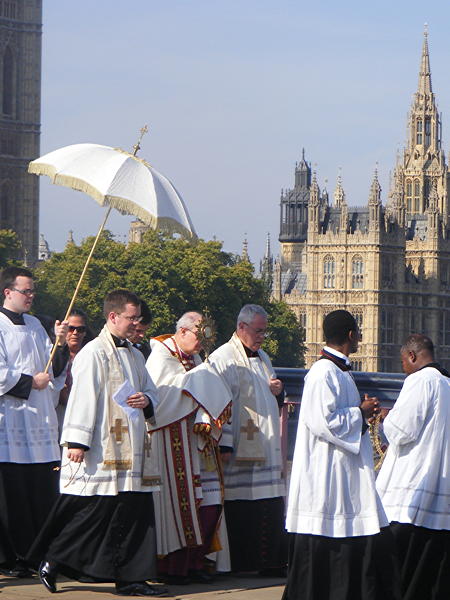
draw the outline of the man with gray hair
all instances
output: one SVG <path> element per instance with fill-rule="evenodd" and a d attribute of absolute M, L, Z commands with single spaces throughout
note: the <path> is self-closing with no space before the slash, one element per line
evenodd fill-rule
<path fill-rule="evenodd" d="M 209 360 L 226 382 L 232 391 L 232 417 L 224 427 L 221 442 L 221 451 L 224 464 L 225 510 L 230 549 L 232 571 L 258 571 L 265 574 L 284 575 L 287 558 L 287 536 L 284 526 L 284 508 L 285 482 L 282 472 L 281 441 L 280 437 L 278 396 L 282 394 L 282 383 L 276 376 L 268 356 L 260 347 L 267 336 L 268 315 L 260 305 L 248 304 L 242 308 L 237 319 L 237 328 L 231 339 L 210 355 Z"/>
<path fill-rule="evenodd" d="M 204 569 L 205 555 L 217 548 L 213 543 L 219 524 L 223 507 L 222 485 L 217 443 L 221 433 L 221 425 L 228 417 L 227 407 L 232 399 L 219 376 L 199 356 L 202 346 L 197 330 L 204 317 L 200 312 L 191 311 L 186 313 L 177 321 L 175 334 L 162 335 L 151 340 L 151 353 L 147 363 L 147 368 L 158 389 L 160 401 L 159 407 L 167 416 L 166 422 L 171 423 L 156 434 L 164 485 L 160 492 L 155 495 L 155 508 L 159 559 L 158 570 L 170 583 L 185 584 L 191 582 L 208 583 L 212 578 Z"/>

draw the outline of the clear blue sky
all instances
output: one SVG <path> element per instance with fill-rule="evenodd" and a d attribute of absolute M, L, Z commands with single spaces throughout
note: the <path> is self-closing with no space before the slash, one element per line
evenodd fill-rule
<path fill-rule="evenodd" d="M 353 206 L 366 204 L 374 168 L 378 161 L 384 203 L 387 197 L 389 172 L 394 166 L 396 150 L 404 145 L 407 114 L 417 83 L 424 22 L 428 22 L 433 89 L 443 114 L 444 149 L 448 149 L 450 118 L 449 38 L 450 2 L 380 1 L 369 3 L 359 1 L 215 0 L 130 0 L 44 0 L 42 115 L 41 154 L 72 143 L 91 142 L 131 149 L 143 124 L 148 123 L 151 132 L 144 138 L 140 154 L 173 181 L 186 203 L 199 235 L 207 240 L 216 235 L 227 251 L 240 252 L 245 232 L 248 236 L 250 257 L 258 261 L 264 250 L 266 232 L 271 232 L 273 253 L 278 254 L 279 198 L 281 188 L 292 187 L 295 161 L 300 159 L 302 146 L 317 171 L 320 186 L 328 179 L 328 191 L 333 192 L 340 166 L 348 203 Z M 73 229 L 76 242 L 95 232 L 104 212 L 87 196 L 49 184 L 47 177 L 41 179 L 41 229 L 53 250 L 63 249 L 69 229 Z M 108 226 L 122 241 L 132 219 L 115 213 Z"/>

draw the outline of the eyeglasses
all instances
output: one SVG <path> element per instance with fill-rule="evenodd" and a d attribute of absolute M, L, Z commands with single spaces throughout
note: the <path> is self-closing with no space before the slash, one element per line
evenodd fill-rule
<path fill-rule="evenodd" d="M 182 328 L 186 331 L 188 331 L 192 333 L 193 333 L 196 337 L 198 333 L 198 330 L 194 330 L 186 327 L 187 328 Z"/>
<path fill-rule="evenodd" d="M 34 289 L 30 289 L 20 290 L 16 288 L 8 288 L 12 291 L 15 291 L 25 296 L 26 296 L 30 297 L 35 295 L 35 293 L 36 293 Z"/>
<path fill-rule="evenodd" d="M 256 334 L 254 335 L 259 335 L 265 338 L 268 338 L 270 334 L 268 333 L 266 329 L 257 329 L 245 322 L 242 323 L 244 324 Z"/>
<path fill-rule="evenodd" d="M 68 331 L 71 332 L 83 333 L 86 332 L 86 326 L 77 326 L 69 325 L 68 327 Z"/>
<path fill-rule="evenodd" d="M 129 316 L 117 313 L 116 312 L 117 315 L 127 320 L 131 323 L 139 323 L 142 321 L 143 317 L 141 316 Z"/>

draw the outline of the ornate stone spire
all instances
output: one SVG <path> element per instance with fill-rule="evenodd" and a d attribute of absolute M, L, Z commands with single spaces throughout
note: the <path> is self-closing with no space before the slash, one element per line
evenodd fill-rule
<path fill-rule="evenodd" d="M 73 236 L 73 230 L 69 230 L 68 234 L 68 238 L 66 243 L 66 247 L 70 246 L 75 245 L 75 242 Z"/>
<path fill-rule="evenodd" d="M 369 231 L 379 231 L 381 222 L 381 187 L 378 178 L 378 170 L 379 169 L 375 168 L 374 175 L 370 190 L 368 206 L 369 206 Z"/>
<path fill-rule="evenodd" d="M 341 173 L 340 171 L 337 180 L 336 188 L 334 194 L 334 206 L 338 208 L 342 208 L 346 204 L 345 193 L 342 186 L 342 178 Z"/>
<path fill-rule="evenodd" d="M 250 261 L 248 251 L 248 244 L 247 235 L 245 232 L 245 237 L 243 241 L 242 251 L 241 256 L 241 261 L 251 262 Z"/>
<path fill-rule="evenodd" d="M 265 283 L 269 296 L 272 292 L 273 280 L 273 271 L 274 263 L 273 258 L 271 253 L 270 236 L 270 232 L 267 233 L 266 246 L 265 253 L 263 258 L 260 262 L 260 272 L 261 278 Z"/>
<path fill-rule="evenodd" d="M 424 36 L 422 50 L 420 70 L 419 74 L 418 91 L 422 96 L 431 95 L 432 93 L 431 75 L 429 54 L 428 43 L 428 26 L 429 25 L 425 24 L 424 29 Z"/>
<path fill-rule="evenodd" d="M 375 206 L 381 205 L 381 187 L 379 183 L 378 176 L 378 164 L 374 172 L 374 176 L 372 182 L 370 190 L 369 199 L 369 205 L 377 205 Z"/>
<path fill-rule="evenodd" d="M 268 231 L 266 241 L 266 246 L 264 258 L 269 259 L 271 258 L 271 251 L 270 238 L 270 234 Z"/>
<path fill-rule="evenodd" d="M 314 233 L 318 233 L 319 229 L 320 221 L 320 191 L 317 182 L 316 172 L 314 170 L 312 177 L 312 181 L 310 191 L 310 196 L 308 206 L 308 232 Z"/>
<path fill-rule="evenodd" d="M 425 28 L 421 57 L 417 90 L 413 97 L 408 123 L 408 141 L 401 161 L 396 165 L 394 183 L 394 188 L 391 192 L 391 198 L 400 197 L 396 192 L 395 187 L 400 181 L 403 189 L 402 196 L 406 212 L 406 221 L 417 215 L 425 215 L 429 202 L 429 197 L 432 189 L 435 184 L 438 196 L 438 209 L 446 228 L 448 221 L 449 205 L 447 187 L 447 178 L 448 169 L 442 147 L 441 120 L 432 88 L 428 39 L 428 32 Z"/>

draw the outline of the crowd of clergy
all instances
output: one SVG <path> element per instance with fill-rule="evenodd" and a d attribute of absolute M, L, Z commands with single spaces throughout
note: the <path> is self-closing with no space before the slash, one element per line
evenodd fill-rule
<path fill-rule="evenodd" d="M 50 593 L 56 592 L 60 576 L 88 583 L 114 583 L 116 595 L 157 596 L 167 594 L 166 584 L 210 583 L 217 574 L 251 572 L 287 580 L 282 600 L 449 600 L 450 588 L 450 375 L 435 360 L 433 342 L 424 334 L 411 333 L 401 348 L 402 367 L 407 376 L 393 410 L 383 409 L 376 397 L 361 397 L 352 376 L 350 355 L 357 351 L 360 336 L 355 318 L 345 310 L 334 310 L 323 319 L 325 347 L 305 378 L 288 494 L 280 431 L 280 410 L 285 401 L 283 386 L 262 346 L 269 330 L 268 315 L 262 306 L 247 304 L 236 317 L 236 328 L 229 341 L 203 359 L 210 324 L 203 314 L 194 310 L 181 315 L 172 331 L 146 340 L 152 317 L 146 303 L 128 289 L 112 290 L 103 300 L 104 328 L 94 338 L 85 312 L 75 308 L 65 321 L 29 314 L 35 295 L 33 273 L 21 267 L 7 267 L 0 275 L 0 525 L 0 574 L 17 579 L 37 576 Z M 376 420 L 389 447 L 376 477 L 369 427 Z"/>

